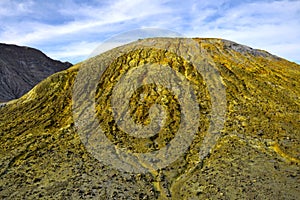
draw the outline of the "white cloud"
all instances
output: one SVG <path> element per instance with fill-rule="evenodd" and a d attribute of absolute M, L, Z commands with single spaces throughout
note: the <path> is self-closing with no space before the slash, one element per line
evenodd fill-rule
<path fill-rule="evenodd" d="M 88 58 L 91 53 L 99 44 L 98 42 L 86 42 L 85 41 L 81 42 L 70 43 L 66 46 L 62 46 L 50 47 L 48 51 L 48 56 L 52 58 L 59 58 L 63 61 L 72 61 L 73 63 L 74 64 Z"/>
<path fill-rule="evenodd" d="M 264 49 L 283 57 L 296 61 L 300 60 L 300 35 L 300 1 L 292 1 L 284 0 L 280 1 L 232 0 L 211 1 L 199 0 L 162 0 L 142 0 L 92 1 L 79 1 L 67 0 L 61 1 L 55 0 L 42 3 L 36 0 L 25 0 L 21 1 L 7 0 L 1 0 L 0 5 L 0 41 L 3 42 L 36 47 L 57 59 L 68 58 L 68 59 L 83 58 L 87 55 L 87 51 L 114 34 L 142 27 L 154 27 L 173 30 L 192 37 L 215 37 L 228 39 L 257 48 Z"/>
<path fill-rule="evenodd" d="M 4 17 L 21 16 L 22 15 L 31 13 L 31 11 L 30 7 L 34 4 L 33 1 L 29 1 L 19 2 L 7 0 L 1 0 L 0 3 L 0 20 L 3 16 Z"/>
<path fill-rule="evenodd" d="M 255 48 L 259 48 L 264 49 L 270 52 L 294 61 L 300 60 L 300 48 L 297 52 L 295 48 L 289 48 L 292 46 L 300 46 L 300 2 L 290 1 L 275 1 L 271 2 L 258 1 L 256 2 L 251 2 L 238 5 L 234 7 L 225 8 L 223 3 L 223 7 L 215 8 L 216 19 L 207 23 L 205 19 L 200 21 L 198 19 L 202 17 L 195 17 L 191 23 L 197 24 L 196 28 L 190 30 L 188 34 L 189 36 L 212 37 L 225 38 L 251 46 Z M 213 16 L 215 14 L 211 12 Z M 220 15 L 220 10 L 222 11 Z"/>
<path fill-rule="evenodd" d="M 21 23 L 11 24 L 7 25 L 5 31 L 1 35 L 3 39 L 9 42 L 14 42 L 20 44 L 30 44 L 45 40 L 54 39 L 58 37 L 70 34 L 85 33 L 93 33 L 105 32 L 101 30 L 103 26 L 112 25 L 119 23 L 136 20 L 140 21 L 145 18 L 153 15 L 167 12 L 169 10 L 159 6 L 152 2 L 142 1 L 118 1 L 106 8 L 97 8 L 86 6 L 79 7 L 72 3 L 71 8 L 61 9 L 59 12 L 66 15 L 71 15 L 78 19 L 77 15 L 84 19 L 79 19 L 62 24 L 57 25 L 45 24 L 43 21 L 39 22 L 26 21 L 26 17 Z M 112 27 L 112 30 L 116 29 Z M 21 35 L 23 37 L 17 37 Z"/>

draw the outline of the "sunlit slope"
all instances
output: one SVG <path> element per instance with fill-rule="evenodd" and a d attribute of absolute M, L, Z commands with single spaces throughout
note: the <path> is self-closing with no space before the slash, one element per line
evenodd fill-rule
<path fill-rule="evenodd" d="M 93 65 L 97 67 L 100 57 L 96 57 L 53 75 L 42 82 L 24 96 L 0 108 L 0 197 L 10 199 L 58 198 L 132 199 L 204 199 L 254 199 L 297 199 L 300 195 L 300 175 L 299 171 L 300 157 L 300 66 L 265 52 L 220 39 L 195 39 L 199 44 L 199 48 L 206 52 L 198 57 L 208 56 L 220 74 L 226 91 L 226 114 L 224 126 L 220 132 L 220 137 L 207 156 L 202 161 L 198 154 L 209 127 L 208 117 L 211 112 L 212 106 L 210 101 L 212 97 L 201 74 L 197 73 L 193 65 L 177 55 L 166 50 L 146 48 L 129 52 L 115 59 L 107 69 L 99 82 L 95 96 L 97 118 L 105 131 L 107 138 L 119 148 L 123 148 L 140 153 L 156 150 L 164 146 L 174 138 L 178 128 L 180 106 L 175 96 L 163 87 L 157 90 L 152 85 L 142 88 L 131 100 L 131 112 L 135 122 L 148 125 L 149 121 L 148 110 L 155 103 L 160 103 L 162 107 L 170 109 L 165 126 L 158 137 L 137 139 L 119 131 L 113 120 L 110 105 L 111 92 L 116 83 L 124 73 L 140 64 L 153 62 L 169 66 L 183 75 L 192 83 L 200 109 L 200 114 L 198 131 L 189 149 L 166 168 L 143 174 L 135 174 L 117 170 L 98 161 L 88 152 L 80 138 L 74 121 L 72 104 L 74 95 L 73 86 L 79 70 L 86 65 Z M 91 102 L 84 101 L 84 96 L 77 96 L 84 106 L 91 106 Z M 145 103 L 140 104 L 140 93 L 146 93 Z M 85 95 L 82 91 L 76 91 L 80 94 Z M 177 39 L 169 39 L 175 43 Z M 86 130 L 87 134 L 93 130 Z M 107 56 L 112 52 L 106 52 Z"/>

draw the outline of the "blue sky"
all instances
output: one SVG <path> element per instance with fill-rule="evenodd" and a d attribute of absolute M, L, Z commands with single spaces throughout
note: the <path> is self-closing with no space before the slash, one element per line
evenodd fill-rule
<path fill-rule="evenodd" d="M 75 63 L 88 57 L 97 46 L 114 35 L 127 31 L 140 28 L 158 28 L 171 30 L 189 37 L 214 37 L 227 39 L 256 48 L 267 50 L 271 53 L 295 62 L 300 63 L 300 0 L 283 0 L 279 1 L 271 0 L 221 0 L 217 1 L 203 0 L 116 0 L 109 1 L 97 0 L 86 1 L 82 0 L 54 0 L 50 1 L 34 0 L 0 0 L 0 42 L 30 46 L 41 50 L 52 58 Z"/>

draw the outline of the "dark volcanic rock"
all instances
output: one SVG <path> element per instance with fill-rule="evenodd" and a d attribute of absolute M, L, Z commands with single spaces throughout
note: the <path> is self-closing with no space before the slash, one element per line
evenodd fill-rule
<path fill-rule="evenodd" d="M 27 47 L 22 47 L 14 45 L 0 44 L 0 102 L 3 102 L 19 98 L 31 89 L 38 83 L 50 75 L 59 71 L 69 68 L 73 64 L 66 62 L 64 63 L 59 61 L 53 60 L 40 51 L 39 50 Z"/>

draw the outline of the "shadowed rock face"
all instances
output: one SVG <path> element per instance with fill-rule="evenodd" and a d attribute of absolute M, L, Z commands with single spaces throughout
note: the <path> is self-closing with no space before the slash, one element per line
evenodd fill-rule
<path fill-rule="evenodd" d="M 36 199 L 40 198 L 67 199 L 221 199 L 297 199 L 300 195 L 300 122 L 300 66 L 260 50 L 256 50 L 231 42 L 218 39 L 195 39 L 199 44 L 199 59 L 205 58 L 215 63 L 215 67 L 219 72 L 226 90 L 226 109 L 224 126 L 216 143 L 204 158 L 199 157 L 199 152 L 203 147 L 203 142 L 209 127 L 208 119 L 213 107 L 209 102 L 212 96 L 202 75 L 195 72 L 193 65 L 177 55 L 161 49 L 149 48 L 137 48 L 140 41 L 126 47 L 136 49 L 117 57 L 110 63 L 99 82 L 95 94 L 86 93 L 90 79 L 83 80 L 77 84 L 84 86 L 78 92 L 77 99 L 83 108 L 73 114 L 74 98 L 74 86 L 80 70 L 87 66 L 93 66 L 84 72 L 88 75 L 94 73 L 105 57 L 110 56 L 124 47 L 114 49 L 49 77 L 24 96 L 19 99 L 0 106 L 0 199 Z M 105 132 L 106 137 L 118 148 L 125 149 L 132 152 L 142 153 L 158 150 L 174 139 L 178 127 L 180 106 L 174 94 L 163 87 L 158 89 L 151 85 L 139 88 L 130 100 L 130 113 L 135 122 L 141 124 L 149 123 L 149 109 L 154 102 L 164 107 L 169 107 L 172 112 L 166 112 L 166 123 L 157 137 L 145 138 L 135 138 L 121 131 L 112 116 L 111 100 L 113 88 L 123 75 L 141 64 L 145 64 L 154 62 L 169 66 L 180 73 L 190 81 L 196 93 L 196 98 L 199 103 L 199 128 L 190 147 L 178 159 L 162 169 L 139 174 L 126 172 L 100 162 L 87 150 L 85 141 L 79 133 L 74 116 L 80 116 L 85 109 L 91 105 L 91 101 L 85 101 L 85 96 L 92 96 L 96 103 L 94 107 L 99 124 Z M 184 51 L 178 43 L 178 39 L 154 38 L 157 43 L 167 40 L 172 48 Z M 88 125 L 85 131 L 86 137 L 93 137 L 92 121 L 81 121 Z M 210 76 L 211 80 L 216 80 L 216 76 Z M 111 155 L 118 156 L 118 150 Z M 143 76 L 138 77 L 143 81 Z"/>
<path fill-rule="evenodd" d="M 69 68 L 72 64 L 67 62 L 63 63 L 59 61 L 53 60 L 48 57 L 40 51 L 32 48 L 26 47 L 22 47 L 14 45 L 2 44 L 0 42 L 0 102 L 5 102 L 10 100 L 19 98 L 31 89 L 38 83 L 47 77 L 59 71 Z"/>

